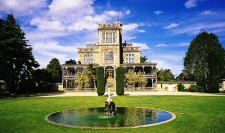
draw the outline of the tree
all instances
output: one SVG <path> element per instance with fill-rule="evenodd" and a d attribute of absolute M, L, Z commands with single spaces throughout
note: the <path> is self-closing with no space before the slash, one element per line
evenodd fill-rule
<path fill-rule="evenodd" d="M 124 68 L 122 67 L 117 67 L 116 70 L 116 91 L 117 95 L 123 95 L 124 93 Z"/>
<path fill-rule="evenodd" d="M 225 71 L 225 51 L 222 47 L 222 46 L 219 42 L 218 37 L 214 34 L 212 33 L 202 32 L 194 38 L 191 42 L 185 57 L 184 60 L 184 66 L 186 71 L 189 75 L 193 75 L 194 79 L 196 80 L 198 85 L 204 88 L 205 91 L 214 92 L 218 92 L 219 90 L 219 80 L 224 73 Z"/>
<path fill-rule="evenodd" d="M 16 24 L 16 20 L 12 14 L 8 14 L 6 21 L 0 19 L 0 79 L 4 80 L 7 84 L 7 88 L 11 90 L 11 92 L 15 92 L 18 88 L 19 90 L 19 85 L 20 81 L 27 79 L 32 78 L 32 74 L 35 68 L 36 68 L 40 65 L 35 61 L 33 54 L 32 56 L 32 47 L 29 45 L 27 45 L 27 41 L 25 37 L 25 34 L 18 24 Z"/>
<path fill-rule="evenodd" d="M 157 79 L 160 81 L 170 81 L 174 80 L 174 77 L 171 71 L 169 70 L 171 69 L 167 69 L 163 70 L 165 69 L 160 69 L 157 73 Z"/>
<path fill-rule="evenodd" d="M 97 79 L 97 92 L 99 96 L 104 95 L 105 91 L 105 83 L 104 72 L 104 68 L 101 66 L 96 69 Z"/>
<path fill-rule="evenodd" d="M 144 63 L 149 59 L 145 56 L 141 56 L 140 59 L 140 63 Z"/>
<path fill-rule="evenodd" d="M 62 80 L 62 72 L 60 63 L 58 59 L 56 58 L 55 58 L 51 59 L 51 60 L 47 66 L 47 70 L 50 74 L 51 72 L 51 79 L 48 81 L 55 82 L 61 82 Z"/>
<path fill-rule="evenodd" d="M 84 84 L 84 80 L 82 72 L 77 72 L 76 75 L 76 80 L 77 88 L 79 89 L 85 87 L 83 86 Z"/>
<path fill-rule="evenodd" d="M 77 72 L 76 77 L 77 81 L 76 79 L 77 87 L 78 89 L 83 88 L 90 88 L 92 85 L 92 76 L 91 72 L 86 69 L 82 72 Z"/>
<path fill-rule="evenodd" d="M 129 88 L 135 87 L 136 81 L 136 76 L 133 70 L 129 69 L 127 73 L 125 74 L 126 86 Z"/>
<path fill-rule="evenodd" d="M 148 81 L 146 76 L 144 75 L 141 80 L 140 82 L 140 86 L 143 88 L 147 85 Z"/>
<path fill-rule="evenodd" d="M 177 85 L 178 91 L 184 91 L 185 89 L 184 85 L 183 85 L 180 83 Z"/>
<path fill-rule="evenodd" d="M 96 85 L 95 80 L 92 79 L 96 79 L 96 68 L 94 68 L 93 64 L 89 64 L 87 70 L 88 68 L 88 72 L 89 70 L 91 74 L 91 80 L 93 81 L 94 87 L 95 89 L 96 87 Z"/>
<path fill-rule="evenodd" d="M 147 82 L 147 77 L 144 75 L 143 77 L 141 72 L 138 72 L 136 75 L 133 70 L 132 71 L 131 69 L 127 71 L 129 72 L 125 74 L 126 86 L 130 88 L 135 87 L 136 84 L 139 88 L 140 87 L 144 88 L 147 84 L 148 80 Z"/>
<path fill-rule="evenodd" d="M 176 78 L 177 81 L 193 81 L 194 80 L 193 75 L 188 74 L 184 72 L 180 73 Z"/>
<path fill-rule="evenodd" d="M 65 61 L 65 64 L 76 64 L 78 63 L 74 60 L 70 59 L 71 60 Z"/>

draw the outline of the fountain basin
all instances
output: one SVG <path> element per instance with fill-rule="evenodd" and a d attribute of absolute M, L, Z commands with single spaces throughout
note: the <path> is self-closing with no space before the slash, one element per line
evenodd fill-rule
<path fill-rule="evenodd" d="M 76 128 L 91 128 L 100 129 L 104 128 L 108 129 L 113 128 L 111 129 L 120 128 L 133 128 L 156 125 L 164 123 L 169 122 L 175 119 L 176 117 L 174 114 L 169 112 L 156 109 L 147 108 L 133 107 L 117 107 L 116 109 L 117 113 L 114 115 L 108 115 L 104 113 L 104 107 L 93 107 L 91 108 L 82 108 L 66 110 L 53 113 L 46 116 L 45 119 L 47 121 L 54 124 L 59 125 Z"/>

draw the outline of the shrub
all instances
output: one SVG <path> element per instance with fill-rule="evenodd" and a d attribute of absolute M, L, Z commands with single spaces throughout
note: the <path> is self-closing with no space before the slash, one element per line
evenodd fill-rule
<path fill-rule="evenodd" d="M 100 66 L 101 67 L 98 67 L 96 71 L 97 75 L 97 93 L 99 96 L 104 95 L 105 91 L 105 83 L 104 72 L 104 68 Z"/>
<path fill-rule="evenodd" d="M 218 93 L 219 91 L 219 84 L 218 80 L 211 80 L 209 84 L 209 88 L 208 86 L 209 90 L 209 92 L 212 93 Z"/>
<path fill-rule="evenodd" d="M 116 70 L 116 91 L 117 95 L 123 95 L 124 93 L 124 68 L 122 67 L 117 67 Z"/>
<path fill-rule="evenodd" d="M 188 91 L 193 92 L 204 92 L 204 88 L 200 86 L 196 85 L 191 85 L 188 90 Z"/>
<path fill-rule="evenodd" d="M 184 85 L 183 85 L 180 83 L 177 85 L 178 91 L 186 91 L 183 89 L 185 89 Z"/>

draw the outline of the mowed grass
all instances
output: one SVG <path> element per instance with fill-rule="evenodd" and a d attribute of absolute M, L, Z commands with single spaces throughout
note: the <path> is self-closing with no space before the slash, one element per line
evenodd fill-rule
<path fill-rule="evenodd" d="M 62 110 L 85 107 L 97 107 L 104 106 L 104 103 L 107 98 L 105 97 L 59 97 L 43 98 L 39 97 L 33 98 L 20 98 L 4 99 L 0 99 L 0 132 L 3 133 L 19 132 L 20 133 L 35 132 L 39 133 L 42 132 L 46 133 L 49 132 L 51 133 L 66 132 L 131 132 L 141 133 L 142 132 L 173 132 L 184 133 L 191 132 L 189 133 L 198 132 L 225 132 L 225 97 L 187 96 L 118 96 L 113 98 L 117 106 L 125 106 L 146 107 L 160 109 L 172 112 L 176 115 L 177 118 L 171 122 L 155 126 L 138 128 L 130 129 L 81 129 L 64 127 L 51 124 L 45 121 L 44 117 L 50 113 Z"/>

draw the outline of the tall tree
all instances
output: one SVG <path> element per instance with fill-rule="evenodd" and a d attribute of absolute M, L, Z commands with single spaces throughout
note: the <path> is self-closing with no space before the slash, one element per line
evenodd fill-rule
<path fill-rule="evenodd" d="M 35 60 L 32 54 L 32 50 L 31 46 L 27 45 L 27 41 L 25 37 L 25 34 L 18 24 L 17 24 L 15 19 L 13 15 L 9 14 L 7 17 L 6 21 L 0 19 L 0 79 L 4 80 L 7 84 L 7 88 L 11 90 L 13 92 L 17 90 L 19 86 L 20 81 L 23 80 L 30 78 L 35 68 L 37 68 L 39 65 Z"/>
<path fill-rule="evenodd" d="M 225 51 L 222 47 L 222 46 L 219 42 L 218 38 L 215 34 L 211 33 L 203 32 L 198 35 L 192 40 L 185 57 L 184 60 L 184 66 L 186 71 L 189 75 L 193 75 L 195 80 L 196 80 L 198 85 L 199 85 L 205 89 L 205 91 L 216 92 L 220 91 L 219 90 L 219 78 L 220 80 L 222 74 L 224 74 L 225 58 Z"/>
<path fill-rule="evenodd" d="M 105 91 L 105 81 L 104 72 L 104 68 L 101 66 L 96 69 L 97 81 L 97 93 L 99 96 L 104 95 Z"/>
<path fill-rule="evenodd" d="M 116 70 L 116 94 L 119 95 L 123 95 L 124 93 L 124 68 L 122 67 L 117 67 Z"/>
<path fill-rule="evenodd" d="M 140 63 L 144 63 L 149 59 L 145 56 L 141 56 L 140 59 Z"/>
<path fill-rule="evenodd" d="M 51 72 L 52 77 L 50 78 L 53 78 L 49 81 L 54 82 L 61 82 L 62 80 L 62 75 L 61 66 L 59 60 L 56 58 L 55 58 L 51 59 L 51 60 L 47 66 L 47 70 L 50 74 Z"/>

